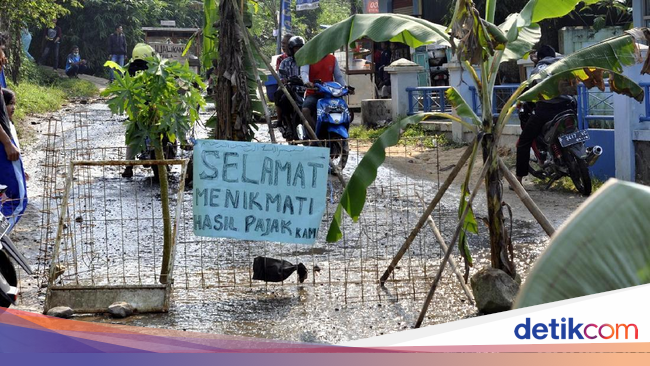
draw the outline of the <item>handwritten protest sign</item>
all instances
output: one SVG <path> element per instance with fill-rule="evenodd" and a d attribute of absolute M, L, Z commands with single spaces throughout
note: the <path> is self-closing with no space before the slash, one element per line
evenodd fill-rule
<path fill-rule="evenodd" d="M 328 176 L 329 148 L 294 146 L 214 140 L 199 140 L 194 148 L 193 197 L 194 233 L 198 236 L 221 237 L 289 243 L 315 244 L 326 203 L 326 188 Z"/>

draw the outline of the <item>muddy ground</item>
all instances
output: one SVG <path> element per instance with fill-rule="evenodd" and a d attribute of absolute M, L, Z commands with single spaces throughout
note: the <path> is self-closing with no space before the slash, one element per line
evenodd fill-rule
<path fill-rule="evenodd" d="M 416 147 L 404 147 L 391 150 L 385 165 L 379 171 L 376 184 L 369 191 L 369 200 L 360 224 L 346 224 L 346 241 L 333 244 L 324 243 L 324 238 L 329 221 L 324 218 L 318 242 L 312 247 L 271 243 L 239 243 L 228 240 L 203 241 L 192 236 L 190 215 L 184 215 L 181 221 L 181 243 L 177 251 L 174 291 L 170 311 L 163 314 L 139 314 L 124 320 L 116 320 L 100 314 L 80 315 L 75 319 L 91 321 L 321 343 L 336 343 L 394 332 L 409 328 L 414 324 L 442 254 L 427 227 L 418 238 L 395 272 L 395 279 L 382 288 L 377 282 L 391 258 L 415 224 L 423 209 L 415 192 L 429 200 L 435 195 L 438 181 L 444 181 L 464 148 L 429 150 Z M 44 197 L 38 197 L 43 191 L 42 180 L 48 116 L 32 117 L 29 123 L 36 131 L 36 141 L 23 151 L 26 169 L 30 173 L 29 192 L 33 197 L 29 209 L 12 236 L 25 250 L 34 267 L 46 269 L 41 250 Z M 547 244 L 548 239 L 516 196 L 505 187 L 504 200 L 512 207 L 515 261 L 523 278 Z M 122 117 L 112 115 L 101 100 L 67 106 L 58 115 L 71 126 L 71 114 L 82 109 L 91 123 L 86 140 L 90 148 L 120 146 L 124 143 Z M 447 269 L 429 310 L 426 325 L 448 322 L 478 315 L 463 293 L 453 273 Z M 112 189 L 139 192 L 143 207 L 128 194 L 123 194 L 120 200 L 135 211 L 154 210 L 157 186 L 152 185 L 146 169 L 136 169 L 136 177 L 126 182 L 119 177 L 121 168 L 115 167 L 102 172 L 93 183 Z M 262 284 L 250 280 L 250 263 L 256 254 L 305 263 L 311 271 L 305 284 L 297 284 L 294 275 L 284 284 Z M 525 183 L 527 190 L 556 228 L 585 200 L 577 194 L 543 191 L 530 183 Z M 461 181 L 457 179 L 434 216 L 446 239 L 450 241 L 454 226 Z M 23 296 L 16 308 L 41 313 L 46 289 L 38 286 L 43 280 L 21 278 Z M 490 262 L 486 228 L 481 226 L 479 236 L 470 235 L 469 242 L 475 262 L 470 275 Z M 138 224 L 136 229 L 123 222 L 106 230 L 106 240 L 140 236 L 155 240 L 156 233 Z M 363 146 L 355 150 L 354 146 L 345 174 L 348 178 L 365 151 Z M 330 217 L 341 189 L 332 178 L 327 217 Z M 485 216 L 485 194 L 478 194 L 474 210 L 479 217 Z M 89 219 L 97 219 L 111 203 L 99 203 Z M 268 141 L 268 131 L 263 125 L 256 136 L 261 141 Z M 183 213 L 191 200 L 191 191 L 184 194 Z M 75 275 L 67 272 L 61 279 L 74 284 Z M 116 251 L 132 251 L 127 239 Z M 173 170 L 173 186 L 178 184 L 178 170 Z M 479 175 L 480 165 L 474 168 L 474 176 Z M 134 270 L 125 264 L 123 272 Z M 315 265 L 322 270 L 317 273 L 312 271 Z"/>

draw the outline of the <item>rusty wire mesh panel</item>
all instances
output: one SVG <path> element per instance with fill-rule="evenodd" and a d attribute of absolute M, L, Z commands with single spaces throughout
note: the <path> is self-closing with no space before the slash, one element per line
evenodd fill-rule
<path fill-rule="evenodd" d="M 297 287 L 298 282 L 295 273 L 283 283 L 266 283 L 252 280 L 252 266 L 254 257 L 265 256 L 305 264 L 309 271 L 308 279 L 302 285 L 335 294 L 346 303 L 407 299 L 415 303 L 423 299 L 439 265 L 442 253 L 428 226 L 424 227 L 405 255 L 384 289 L 378 287 L 378 280 L 424 211 L 420 196 L 428 204 L 441 184 L 440 170 L 439 153 L 439 148 L 430 137 L 407 139 L 387 151 L 387 162 L 379 169 L 377 181 L 369 188 L 365 209 L 358 223 L 354 223 L 344 214 L 343 239 L 336 243 L 325 243 L 325 236 L 343 189 L 335 178 L 330 177 L 327 195 L 327 209 L 322 221 L 317 242 L 314 246 L 197 237 L 193 234 L 192 191 L 187 189 L 180 204 L 180 218 L 173 270 L 175 300 L 187 303 L 208 301 L 224 294 Z M 135 253 L 157 254 L 161 248 L 151 243 L 162 243 L 158 185 L 151 183 L 147 170 L 136 170 L 136 178 L 122 179 L 119 168 L 109 167 L 86 169 L 79 167 L 74 185 L 75 195 L 69 206 L 66 240 L 67 250 L 63 250 L 66 271 L 57 279 L 66 283 L 99 285 L 132 283 L 141 284 L 155 283 L 160 263 L 147 262 Z M 89 137 L 89 128 L 95 128 L 82 110 L 70 119 L 50 119 L 45 164 L 41 248 L 44 256 L 41 271 L 48 270 L 62 202 L 66 164 L 73 160 L 119 160 L 125 157 L 125 147 L 107 146 Z M 442 201 L 432 216 L 448 241 L 457 217 L 458 192 L 449 192 L 451 199 Z M 370 145 L 371 141 L 349 140 L 350 156 L 344 173 L 348 179 Z M 178 188 L 180 169 L 173 169 L 171 190 Z M 442 281 L 457 281 L 448 269 Z M 421 171 L 422 163 L 426 163 L 427 171 Z"/>
<path fill-rule="evenodd" d="M 72 161 L 71 166 L 72 178 L 68 183 L 61 209 L 66 211 L 58 229 L 51 265 L 54 273 L 59 273 L 55 282 L 62 285 L 91 286 L 146 285 L 158 284 L 161 268 L 163 246 L 162 211 L 160 186 L 147 177 L 132 179 L 124 179 L 121 174 L 126 161 Z M 172 180 L 169 189 L 169 204 L 172 226 L 178 220 L 181 212 L 176 210 L 180 182 Z M 162 170 L 168 165 L 181 165 L 181 162 L 170 160 L 157 168 Z"/>

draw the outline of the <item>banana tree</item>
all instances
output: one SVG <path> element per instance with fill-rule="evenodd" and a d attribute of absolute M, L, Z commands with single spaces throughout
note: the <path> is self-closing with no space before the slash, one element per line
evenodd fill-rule
<path fill-rule="evenodd" d="M 532 101 L 552 98 L 561 94 L 574 93 L 577 82 L 583 82 L 588 86 L 604 86 L 604 78 L 609 78 L 611 90 L 642 100 L 643 92 L 636 83 L 622 75 L 623 67 L 636 62 L 636 39 L 645 39 L 646 29 L 631 31 L 582 50 L 547 68 L 543 72 L 521 84 L 505 104 L 498 118 L 494 118 L 491 108 L 483 108 L 479 117 L 452 85 L 445 94 L 456 112 L 454 116 L 442 113 L 426 113 L 407 118 L 393 125 L 375 142 L 352 175 L 341 199 L 328 233 L 328 242 L 341 239 L 340 223 L 343 210 L 356 221 L 359 217 L 365 203 L 366 189 L 374 181 L 378 167 L 385 160 L 385 148 L 397 143 L 400 133 L 408 124 L 417 123 L 425 118 L 442 118 L 461 123 L 477 135 L 470 165 L 476 159 L 479 141 L 484 163 L 484 181 L 486 189 L 492 267 L 503 270 L 514 278 L 516 271 L 508 250 L 509 235 L 506 231 L 502 209 L 502 179 L 498 164 L 497 147 L 503 128 L 515 109 L 515 104 L 519 99 Z M 364 36 L 378 42 L 386 41 L 401 42 L 413 47 L 436 42 L 450 45 L 454 55 L 466 71 L 471 75 L 483 106 L 491 106 L 497 73 L 501 63 L 526 57 L 541 36 L 538 22 L 545 19 L 564 16 L 581 3 L 590 4 L 598 0 L 530 0 L 520 13 L 511 14 L 504 23 L 497 26 L 493 23 L 497 0 L 487 0 L 485 14 L 482 18 L 471 0 L 457 0 L 451 26 L 445 27 L 424 20 L 397 14 L 355 15 L 329 28 L 307 43 L 296 55 L 299 64 L 312 64 L 328 54 Z M 459 214 L 463 233 L 475 224 L 471 212 L 471 200 L 477 192 L 471 192 L 468 184 L 463 184 Z M 471 256 L 462 235 L 457 235 L 461 252 L 467 265 L 471 265 Z M 439 271 L 443 271 L 448 254 Z M 468 169 L 466 183 L 472 170 Z"/>
<path fill-rule="evenodd" d="M 203 40 L 204 48 L 202 56 L 202 60 L 206 66 L 217 59 L 217 66 L 214 72 L 216 81 L 214 97 L 217 111 L 216 116 L 210 119 L 207 124 L 215 130 L 214 138 L 238 141 L 251 141 L 254 135 L 254 131 L 257 127 L 254 122 L 254 116 L 266 114 L 262 93 L 258 96 L 258 86 L 263 76 L 259 75 L 258 68 L 263 65 L 258 55 L 248 48 L 245 28 L 252 26 L 252 18 L 258 6 L 255 1 L 220 0 L 218 5 L 216 0 L 204 0 L 205 22 L 203 30 Z M 270 125 L 268 117 L 266 122 Z"/>

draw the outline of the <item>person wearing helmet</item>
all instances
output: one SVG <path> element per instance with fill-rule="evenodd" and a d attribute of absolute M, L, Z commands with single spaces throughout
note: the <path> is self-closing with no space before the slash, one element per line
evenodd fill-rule
<path fill-rule="evenodd" d="M 114 33 L 110 35 L 108 48 L 109 54 L 109 59 L 114 62 L 120 65 L 120 66 L 124 66 L 125 59 L 127 54 L 127 45 L 125 37 L 123 33 L 123 29 L 121 25 L 117 25 Z M 110 68 L 109 75 L 109 82 L 112 82 L 114 79 L 114 71 Z"/>
<path fill-rule="evenodd" d="M 522 184 L 523 177 L 527 176 L 529 171 L 530 149 L 533 142 L 541 132 L 544 125 L 558 114 L 564 111 L 575 108 L 575 100 L 572 96 L 566 95 L 561 95 L 549 100 L 541 100 L 530 106 L 528 108 L 533 110 L 527 122 L 523 127 L 522 132 L 517 142 L 516 178 Z M 561 59 L 552 47 L 548 45 L 542 45 L 537 51 L 534 58 L 535 64 L 532 74 L 537 74 L 547 67 Z"/>
<path fill-rule="evenodd" d="M 305 43 L 304 39 L 299 36 L 292 36 L 287 44 L 287 53 L 288 57 L 283 60 L 280 64 L 278 71 L 282 84 L 286 84 L 293 78 L 300 78 L 300 69 L 295 60 L 294 55 Z M 278 121 L 282 122 L 283 114 L 283 110 L 289 114 L 293 107 L 280 88 L 275 93 L 276 108 L 278 119 Z M 305 91 L 304 86 L 295 85 L 291 85 L 292 92 L 296 95 L 302 97 Z"/>
<path fill-rule="evenodd" d="M 128 72 L 131 77 L 135 76 L 137 72 L 145 70 L 149 67 L 146 58 L 155 57 L 157 54 L 154 49 L 150 45 L 143 43 L 137 43 L 132 52 L 132 57 L 128 65 Z M 134 160 L 135 158 L 137 149 L 131 146 L 127 146 L 126 155 L 126 160 Z M 133 166 L 127 166 L 122 174 L 122 177 L 129 178 L 133 177 Z"/>
<path fill-rule="evenodd" d="M 304 83 L 307 88 L 302 108 L 302 112 L 310 124 L 313 130 L 316 130 L 316 117 L 315 119 L 317 104 L 318 100 L 324 96 L 318 93 L 314 85 L 317 80 L 323 83 L 335 81 L 345 87 L 347 84 L 338 64 L 336 57 L 330 53 L 325 56 L 319 61 L 310 65 L 302 65 L 300 68 L 300 74 Z"/>
<path fill-rule="evenodd" d="M 146 58 L 157 56 L 155 50 L 149 45 L 145 43 L 137 43 L 132 52 L 132 57 L 129 63 L 128 71 L 130 76 L 134 76 L 138 71 L 142 71 L 148 69 Z"/>

